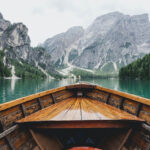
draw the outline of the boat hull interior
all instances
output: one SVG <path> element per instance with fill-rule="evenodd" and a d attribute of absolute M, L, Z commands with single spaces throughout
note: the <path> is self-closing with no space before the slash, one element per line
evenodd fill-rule
<path fill-rule="evenodd" d="M 93 85 L 85 83 L 75 84 L 46 91 L 22 98 L 6 103 L 0 105 L 0 150 L 63 150 L 76 149 L 88 147 L 90 149 L 117 150 L 150 150 L 150 100 L 148 99 L 125 93 L 101 87 L 97 85 Z"/>

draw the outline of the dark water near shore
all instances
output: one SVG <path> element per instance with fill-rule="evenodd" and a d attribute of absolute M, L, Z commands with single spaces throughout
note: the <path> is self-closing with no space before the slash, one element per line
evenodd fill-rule
<path fill-rule="evenodd" d="M 72 84 L 78 82 L 78 80 L 71 79 L 55 80 L 47 80 L 49 79 L 43 80 L 30 79 L 22 80 L 23 79 L 17 80 L 12 80 L 0 79 L 0 103 L 2 103 L 16 99 L 22 97 L 29 95 L 46 90 L 62 86 Z M 82 81 L 88 82 L 101 85 L 101 86 L 117 90 L 122 91 L 133 94 L 141 96 L 146 98 L 150 98 L 150 81 L 132 80 L 128 80 L 110 79 L 83 79 Z"/>

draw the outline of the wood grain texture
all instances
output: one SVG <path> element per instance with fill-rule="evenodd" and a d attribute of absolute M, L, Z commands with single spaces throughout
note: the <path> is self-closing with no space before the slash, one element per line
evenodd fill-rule
<path fill-rule="evenodd" d="M 86 129 L 91 128 L 123 128 L 134 128 L 139 126 L 141 122 L 133 120 L 81 120 L 74 120 L 70 121 L 64 120 L 66 121 L 60 120 L 62 121 L 54 120 L 56 121 L 50 120 L 52 121 L 36 121 L 22 122 L 18 122 L 19 125 L 22 125 L 22 127 L 26 127 L 36 129 L 66 129 L 79 129 L 84 128 Z"/>
<path fill-rule="evenodd" d="M 116 95 L 130 99 L 134 101 L 140 102 L 149 106 L 150 106 L 150 99 L 145 98 L 131 94 L 130 94 L 123 92 L 118 91 L 106 88 L 96 85 L 95 88 L 101 91 L 102 91 L 114 94 L 115 95 Z"/>
<path fill-rule="evenodd" d="M 21 98 L 8 102 L 4 103 L 5 104 L 0 104 L 0 111 L 4 110 L 17 105 L 24 103 L 28 101 L 31 101 L 32 100 L 46 95 L 57 92 L 58 91 L 65 90 L 66 89 L 65 85 L 64 87 L 57 88 L 55 89 L 49 90 L 42 92 L 38 93 L 28 96 Z"/>
<path fill-rule="evenodd" d="M 22 119 L 18 121 L 18 123 L 25 122 L 41 121 L 45 121 L 58 120 L 56 121 L 65 120 L 109 120 L 132 120 L 141 121 L 143 120 L 139 118 L 124 111 L 109 105 L 102 102 L 101 102 L 87 98 L 77 97 L 79 98 L 71 98 L 52 105 L 33 114 Z"/>

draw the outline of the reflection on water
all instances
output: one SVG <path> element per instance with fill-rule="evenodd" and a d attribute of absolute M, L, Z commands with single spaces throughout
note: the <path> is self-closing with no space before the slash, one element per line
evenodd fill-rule
<path fill-rule="evenodd" d="M 143 97 L 150 98 L 150 81 L 142 80 L 119 80 L 119 87 L 118 91 L 119 90 L 130 93 L 137 95 L 139 95 Z"/>
<path fill-rule="evenodd" d="M 18 80 L 16 79 L 12 79 L 11 82 L 11 91 L 13 92 L 15 88 L 15 85 Z"/>
<path fill-rule="evenodd" d="M 4 102 L 29 95 L 46 90 L 62 86 L 72 84 L 77 82 L 79 81 L 74 79 L 54 80 L 47 79 L 45 80 L 34 79 L 22 80 L 23 79 L 17 80 L 8 80 L 0 79 L 0 103 L 4 103 Z M 95 84 L 101 85 L 101 86 L 109 88 L 126 92 L 141 96 L 148 98 L 150 98 L 150 81 L 132 80 L 128 80 L 110 79 L 84 79 L 81 81 L 89 82 Z"/>

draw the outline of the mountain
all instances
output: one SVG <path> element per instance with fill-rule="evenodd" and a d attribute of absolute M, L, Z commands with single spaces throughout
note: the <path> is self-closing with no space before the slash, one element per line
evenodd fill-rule
<path fill-rule="evenodd" d="M 74 27 L 65 32 L 48 39 L 43 43 L 43 47 L 51 54 L 53 63 L 57 66 L 64 66 L 68 65 L 89 69 L 97 69 L 103 72 L 117 72 L 121 67 L 126 65 L 150 52 L 150 24 L 149 19 L 147 14 L 136 15 L 132 16 L 123 14 L 119 12 L 113 12 L 108 14 L 97 17 L 91 25 L 85 29 L 81 27 Z"/>
<path fill-rule="evenodd" d="M 79 38 L 83 36 L 84 32 L 83 28 L 79 26 L 77 27 L 73 27 L 71 28 L 67 31 L 63 33 L 57 35 L 53 37 L 48 39 L 44 42 L 43 47 L 51 54 L 51 58 L 54 64 L 57 64 L 55 65 L 59 66 L 63 64 L 67 62 L 65 62 L 68 57 L 69 48 L 73 47 L 73 43 L 74 45 L 78 40 Z"/>
<path fill-rule="evenodd" d="M 58 72 L 54 70 L 54 68 L 53 63 L 52 63 L 50 54 L 43 48 L 39 47 L 33 48 L 30 45 L 30 39 L 28 35 L 28 30 L 26 26 L 24 24 L 20 23 L 16 23 L 12 24 L 8 21 L 3 18 L 2 14 L 0 14 L 0 65 L 1 63 L 0 72 L 0 76 L 15 77 L 17 76 L 22 78 L 29 77 L 43 77 L 57 74 L 58 76 Z"/>
<path fill-rule="evenodd" d="M 138 79 L 136 78 L 143 79 L 148 79 L 149 81 L 150 77 L 150 54 L 145 55 L 142 59 L 139 59 L 124 67 L 120 69 L 119 73 L 119 77 L 122 78 L 131 78 Z"/>

